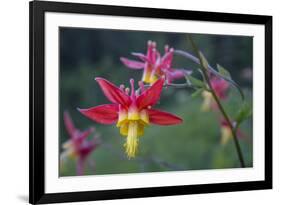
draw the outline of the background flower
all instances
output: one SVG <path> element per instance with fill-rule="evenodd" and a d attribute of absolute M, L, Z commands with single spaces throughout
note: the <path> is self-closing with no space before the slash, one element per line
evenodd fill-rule
<path fill-rule="evenodd" d="M 156 42 L 150 41 L 148 41 L 147 46 L 147 51 L 146 55 L 145 55 L 141 53 L 134 53 L 133 51 L 132 55 L 139 58 L 139 61 L 132 60 L 122 57 L 120 59 L 123 63 L 125 65 L 129 68 L 138 70 L 139 69 L 143 69 L 143 75 L 142 80 L 143 82 L 151 84 L 161 77 L 164 76 L 168 83 L 173 81 L 174 80 L 182 78 L 187 74 L 189 73 L 189 72 L 183 69 L 178 69 L 172 68 L 172 62 L 174 53 L 174 49 L 169 47 L 167 44 L 165 47 L 165 53 L 161 58 L 161 55 L 157 49 L 156 48 Z"/>
<path fill-rule="evenodd" d="M 65 142 L 62 146 L 64 150 L 61 154 L 60 158 L 61 160 L 61 166 L 63 166 L 64 161 L 68 159 L 66 158 L 71 158 L 75 160 L 76 160 L 76 167 L 77 175 L 82 175 L 84 171 L 85 162 L 87 157 L 90 153 L 96 149 L 100 142 L 97 136 L 97 135 L 90 141 L 87 140 L 90 134 L 94 133 L 94 128 L 90 128 L 84 131 L 81 131 L 75 127 L 71 118 L 68 112 L 64 112 L 64 121 L 65 127 L 70 138 L 69 140 Z"/>
<path fill-rule="evenodd" d="M 227 91 L 229 87 L 229 83 L 226 81 L 220 78 L 213 76 L 211 76 L 211 85 L 219 99 L 224 100 L 227 98 Z M 202 111 L 208 111 L 212 109 L 215 110 L 217 109 L 217 105 L 213 98 L 212 94 L 208 91 L 204 91 L 202 92 L 203 102 L 201 108 Z"/>
<path fill-rule="evenodd" d="M 221 119 L 220 122 L 221 139 L 221 143 L 222 145 L 226 145 L 232 137 L 232 133 L 229 125 L 226 121 L 225 119 Z M 240 128 L 239 130 L 238 128 L 237 133 L 238 138 L 246 138 L 246 136 Z M 234 121 L 233 124 L 235 125 Z"/>

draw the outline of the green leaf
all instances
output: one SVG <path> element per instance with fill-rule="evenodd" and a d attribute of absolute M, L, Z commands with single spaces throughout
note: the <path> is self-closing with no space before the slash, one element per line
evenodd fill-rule
<path fill-rule="evenodd" d="M 194 93 L 192 93 L 191 97 L 194 98 L 201 94 L 204 90 L 203 88 L 199 88 L 201 89 L 197 89 Z"/>
<path fill-rule="evenodd" d="M 199 52 L 200 62 L 201 62 L 203 67 L 207 70 L 208 70 L 209 65 L 207 60 L 201 51 Z"/>
<path fill-rule="evenodd" d="M 231 76 L 228 70 L 227 70 L 223 67 L 221 65 L 217 64 L 217 67 L 220 74 L 225 77 L 229 79 L 231 79 Z"/>
<path fill-rule="evenodd" d="M 189 76 L 186 76 L 186 79 L 189 84 L 196 87 L 201 87 L 199 88 L 205 87 L 205 85 L 203 81 L 194 77 L 193 78 L 190 74 Z"/>
<path fill-rule="evenodd" d="M 250 104 L 246 103 L 244 103 L 238 112 L 238 113 L 235 119 L 236 119 L 236 121 L 238 125 L 248 118 L 252 115 L 252 106 Z"/>

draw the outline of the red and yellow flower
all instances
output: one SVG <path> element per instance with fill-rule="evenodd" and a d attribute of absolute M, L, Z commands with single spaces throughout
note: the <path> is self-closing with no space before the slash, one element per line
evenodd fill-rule
<path fill-rule="evenodd" d="M 151 41 L 148 41 L 147 46 L 147 51 L 146 55 L 141 53 L 132 53 L 132 54 L 140 59 L 140 61 L 130 60 L 126 58 L 122 57 L 120 59 L 123 63 L 123 64 L 132 69 L 144 69 L 142 79 L 143 82 L 151 84 L 155 82 L 155 81 L 163 76 L 164 76 L 168 83 L 176 79 L 182 78 L 183 77 L 190 72 L 183 69 L 176 69 L 172 68 L 172 62 L 174 53 L 174 49 L 173 48 L 169 48 L 169 46 L 165 46 L 165 54 L 161 57 L 160 53 L 157 51 L 156 47 L 156 43 Z"/>
<path fill-rule="evenodd" d="M 134 80 L 130 79 L 131 89 L 131 93 L 129 96 L 129 88 L 124 89 L 124 85 L 119 88 L 110 82 L 102 78 L 95 78 L 107 99 L 113 104 L 106 104 L 86 109 L 77 109 L 85 116 L 99 123 L 106 124 L 115 124 L 120 130 L 121 135 L 126 136 L 126 142 L 124 145 L 126 149 L 126 152 L 129 158 L 135 157 L 137 150 L 139 137 L 143 135 L 145 127 L 151 124 L 161 125 L 165 126 L 178 124 L 182 122 L 182 119 L 175 115 L 152 108 L 158 101 L 163 87 L 164 82 L 163 78 L 158 79 L 150 88 L 145 89 L 142 83 L 140 83 L 140 89 L 135 92 L 134 85 Z"/>
<path fill-rule="evenodd" d="M 83 173 L 85 162 L 86 159 L 89 154 L 96 149 L 99 144 L 99 141 L 97 136 L 94 137 L 93 140 L 89 141 L 87 140 L 88 136 L 94 132 L 94 128 L 92 127 L 84 131 L 81 131 L 75 127 L 71 118 L 68 112 L 64 112 L 64 121 L 65 127 L 67 132 L 70 137 L 70 139 L 64 143 L 63 144 L 62 146 L 64 151 L 62 153 L 60 157 L 61 161 L 61 166 L 67 158 L 71 158 L 77 160 L 77 175 L 82 175 Z"/>

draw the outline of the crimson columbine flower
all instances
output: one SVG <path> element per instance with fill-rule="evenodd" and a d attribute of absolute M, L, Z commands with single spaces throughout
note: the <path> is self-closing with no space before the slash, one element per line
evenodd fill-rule
<path fill-rule="evenodd" d="M 188 71 L 181 69 L 175 69 L 171 67 L 173 58 L 174 50 L 173 48 L 169 48 L 169 46 L 165 46 L 165 53 L 162 58 L 160 54 L 157 50 L 156 47 L 156 43 L 151 41 L 148 41 L 148 46 L 146 55 L 141 53 L 132 53 L 132 54 L 140 59 L 140 61 L 130 60 L 126 58 L 122 57 L 120 59 L 126 66 L 132 69 L 144 69 L 143 74 L 142 81 L 146 83 L 152 84 L 153 83 L 158 79 L 164 75 L 166 79 L 169 83 L 173 80 L 178 79 L 183 77 L 187 74 L 190 74 L 190 71 Z"/>
<path fill-rule="evenodd" d="M 164 79 L 161 78 L 155 82 L 152 86 L 147 89 L 146 90 L 141 82 L 140 85 L 140 92 L 134 90 L 134 80 L 130 79 L 131 89 L 131 93 L 129 96 L 129 87 L 124 90 L 124 86 L 117 87 L 108 81 L 102 78 L 96 78 L 96 80 L 100 86 L 104 94 L 112 104 L 107 104 L 94 107 L 87 109 L 77 109 L 85 116 L 97 122 L 104 124 L 111 124 L 116 123 L 116 125 L 120 130 L 121 135 L 126 136 L 126 142 L 124 145 L 126 149 L 126 152 L 129 158 L 134 157 L 137 151 L 138 143 L 138 138 L 144 134 L 144 128 L 150 124 L 163 125 L 173 125 L 181 123 L 183 120 L 173 114 L 150 108 L 158 102 L 164 83 Z"/>
<path fill-rule="evenodd" d="M 92 141 L 87 141 L 87 137 L 94 131 L 94 128 L 92 127 L 84 131 L 81 131 L 75 127 L 71 118 L 68 112 L 64 112 L 64 121 L 65 127 L 67 132 L 70 137 L 71 138 L 62 145 L 64 150 L 62 154 L 61 153 L 61 157 L 62 163 L 66 158 L 67 157 L 72 158 L 77 160 L 77 175 L 82 175 L 83 173 L 86 157 L 93 151 L 94 151 L 99 144 L 99 141 L 97 136 L 94 137 Z"/>
<path fill-rule="evenodd" d="M 227 91 L 229 87 L 229 83 L 223 79 L 216 77 L 212 77 L 210 81 L 213 89 L 218 97 L 223 100 L 226 99 L 227 95 Z M 207 91 L 203 91 L 202 94 L 204 100 L 201 109 L 203 111 L 209 111 L 212 107 L 212 109 L 216 109 L 217 108 L 212 95 L 211 93 Z"/>

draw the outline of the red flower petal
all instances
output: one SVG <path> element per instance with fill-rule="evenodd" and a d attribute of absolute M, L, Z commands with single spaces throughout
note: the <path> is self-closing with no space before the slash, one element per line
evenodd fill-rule
<path fill-rule="evenodd" d="M 147 106 L 151 106 L 155 104 L 156 104 L 160 97 L 164 82 L 164 80 L 165 79 L 161 78 L 160 79 L 156 81 L 153 85 L 143 92 L 137 99 L 137 104 L 139 109 L 146 108 Z"/>
<path fill-rule="evenodd" d="M 154 64 L 156 61 L 158 51 L 156 49 L 156 42 L 149 41 L 148 44 L 147 50 L 147 54 L 146 55 L 149 62 L 149 63 Z"/>
<path fill-rule="evenodd" d="M 96 146 L 92 143 L 87 141 L 87 142 L 82 145 L 79 149 L 79 151 L 80 157 L 84 158 L 94 150 Z"/>
<path fill-rule="evenodd" d="M 79 139 L 81 142 L 87 138 L 94 130 L 94 128 L 92 127 L 80 133 Z"/>
<path fill-rule="evenodd" d="M 151 123 L 159 125 L 173 125 L 182 123 L 182 119 L 177 116 L 170 113 L 154 109 L 149 109 L 147 110 L 148 112 L 150 124 Z"/>
<path fill-rule="evenodd" d="M 124 65 L 125 65 L 130 68 L 135 69 L 143 69 L 144 65 L 144 63 L 142 62 L 137 61 L 133 60 L 130 60 L 126 58 L 122 57 L 120 59 Z"/>
<path fill-rule="evenodd" d="M 79 109 L 77 110 L 90 119 L 95 121 L 99 123 L 106 124 L 112 124 L 116 122 L 118 118 L 118 105 L 112 104 L 104 104 L 106 105 L 102 105 L 94 107 L 87 109 Z"/>
<path fill-rule="evenodd" d="M 64 123 L 67 131 L 71 138 L 73 138 L 76 131 L 76 129 L 70 116 L 68 112 L 65 111 L 64 114 Z"/>
<path fill-rule="evenodd" d="M 212 79 L 211 80 L 211 84 L 213 88 L 215 91 L 215 92 L 219 98 L 225 99 L 226 97 L 226 92 L 229 86 L 229 83 L 222 79 L 214 78 Z"/>
<path fill-rule="evenodd" d="M 171 66 L 172 61 L 173 57 L 173 52 L 169 51 L 171 52 L 168 52 L 163 56 L 161 60 L 161 64 L 163 68 L 170 68 Z"/>
<path fill-rule="evenodd" d="M 122 105 L 126 107 L 130 102 L 130 97 L 124 93 L 121 89 L 117 87 L 113 84 L 106 80 L 102 78 L 96 78 L 96 80 L 100 86 L 103 92 L 108 99 L 109 100 L 113 103 L 121 104 Z"/>
<path fill-rule="evenodd" d="M 130 54 L 132 54 L 132 55 L 137 57 L 142 60 L 142 61 L 147 62 L 148 60 L 147 56 L 141 53 L 138 53 L 134 52 Z"/>

